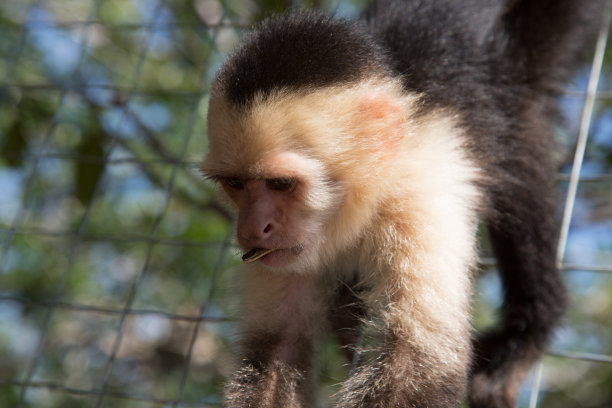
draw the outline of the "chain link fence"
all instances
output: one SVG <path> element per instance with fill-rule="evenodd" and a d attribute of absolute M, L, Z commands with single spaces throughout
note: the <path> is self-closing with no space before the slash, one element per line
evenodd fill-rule
<path fill-rule="evenodd" d="M 220 407 L 222 383 L 232 369 L 232 342 L 235 338 L 236 298 L 232 295 L 239 264 L 231 234 L 231 216 L 217 199 L 213 186 L 201 178 L 196 168 L 206 149 L 206 115 L 209 85 L 216 70 L 248 26 L 270 12 L 298 5 L 318 8 L 343 16 L 355 16 L 365 1 L 143 0 L 9 0 L 0 3 L 0 407 Z M 563 242 L 560 259 L 575 301 L 564 326 L 543 365 L 537 368 L 522 393 L 521 406 L 562 407 L 612 407 L 612 87 L 612 52 L 604 53 L 609 29 L 606 25 L 593 48 L 595 57 L 580 71 L 561 102 L 567 121 L 558 134 L 569 158 L 561 168 L 559 184 L 569 198 L 565 200 L 567 243 Z M 485 249 L 484 271 L 477 283 L 476 325 L 491 323 L 499 297 L 499 285 Z M 321 356 L 323 402 L 348 373 L 349 368 L 329 338 Z"/>

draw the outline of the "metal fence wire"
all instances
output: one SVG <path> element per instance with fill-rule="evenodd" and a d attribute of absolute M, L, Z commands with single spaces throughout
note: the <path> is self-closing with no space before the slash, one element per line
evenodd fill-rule
<path fill-rule="evenodd" d="M 241 32 L 268 12 L 301 2 L 217 0 L 12 0 L 0 2 L 0 407 L 220 407 L 222 383 L 232 370 L 232 342 L 235 338 L 236 300 L 232 294 L 238 263 L 231 235 L 231 218 L 212 185 L 200 177 L 196 168 L 207 147 L 205 133 L 209 86 L 217 68 L 238 40 Z M 593 48 L 592 58 L 578 74 L 560 103 L 567 121 L 557 133 L 568 158 L 560 168 L 559 185 L 566 197 L 559 209 L 564 218 L 558 257 L 575 301 L 551 350 L 527 381 L 520 399 L 521 407 L 612 407 L 612 91 L 612 53 L 605 51 L 610 22 L 608 17 Z M 477 326 L 491 323 L 501 290 L 484 244 L 484 264 L 476 286 L 475 319 Z M 349 369 L 330 338 L 323 350 L 321 361 L 322 401 L 337 388 Z M 344 16 L 355 15 L 364 1 L 316 0 L 302 2 Z"/>

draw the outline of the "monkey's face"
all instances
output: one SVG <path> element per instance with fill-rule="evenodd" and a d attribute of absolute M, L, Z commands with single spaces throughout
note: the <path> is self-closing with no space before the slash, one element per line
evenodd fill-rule
<path fill-rule="evenodd" d="M 316 267 L 320 262 L 321 253 L 320 248 L 325 239 L 325 224 L 337 209 L 342 190 L 340 184 L 324 178 L 321 166 L 317 161 L 294 152 L 284 152 L 268 155 L 249 170 L 229 175 L 216 177 L 226 194 L 237 209 L 237 239 L 245 254 L 243 258 L 246 262 L 254 261 L 273 268 L 281 268 L 297 271 Z"/>
<path fill-rule="evenodd" d="M 312 237 L 307 233 L 308 229 L 318 229 L 318 225 L 308 228 L 295 221 L 302 220 L 303 224 L 310 223 L 309 217 L 299 207 L 298 190 L 303 188 L 297 178 L 285 177 L 258 179 L 245 179 L 237 177 L 220 178 L 221 185 L 238 209 L 237 230 L 237 238 L 240 245 L 246 252 L 245 257 L 245 262 L 266 252 L 258 261 L 265 265 L 275 267 L 280 267 L 295 262 L 305 248 L 309 246 Z"/>
<path fill-rule="evenodd" d="M 387 176 L 395 173 L 399 163 L 404 163 L 399 154 L 406 130 L 405 111 L 407 104 L 400 96 L 399 85 L 394 82 L 367 82 L 344 89 L 336 88 L 291 93 L 281 90 L 266 97 L 256 98 L 249 107 L 237 106 L 226 99 L 222 92 L 214 92 L 209 105 L 208 120 L 209 151 L 202 167 L 204 174 L 220 182 L 226 194 L 237 209 L 237 239 L 245 254 L 245 261 L 253 260 L 259 264 L 291 271 L 307 272 L 321 269 L 322 263 L 335 260 L 362 238 L 364 229 L 372 222 L 382 198 L 395 182 L 395 178 Z"/>

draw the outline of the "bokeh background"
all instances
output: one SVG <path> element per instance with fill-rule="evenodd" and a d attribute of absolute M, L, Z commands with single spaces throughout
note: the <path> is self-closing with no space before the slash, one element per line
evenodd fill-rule
<path fill-rule="evenodd" d="M 217 200 L 214 186 L 202 179 L 196 168 L 206 149 L 206 116 L 209 86 L 215 72 L 247 28 L 270 13 L 297 6 L 321 9 L 342 17 L 356 16 L 366 1 L 336 0 L 5 0 L 0 2 L 0 407 L 148 407 L 219 407 L 222 383 L 232 370 L 232 344 L 236 337 L 237 301 L 233 289 L 240 275 L 236 246 L 231 237 L 232 219 L 224 204 Z M 587 129 L 588 139 L 563 259 L 563 270 L 574 300 L 565 323 L 544 362 L 536 399 L 539 407 L 612 407 L 612 49 L 599 65 L 595 41 L 585 50 L 586 58 L 560 103 L 566 120 L 559 128 L 559 184 L 562 197 L 566 194 L 580 127 Z M 494 321 L 500 288 L 484 238 L 482 272 L 476 283 L 475 324 L 480 327 Z M 336 389 L 350 368 L 338 353 L 333 339 L 327 339 L 321 357 L 322 402 Z M 521 407 L 529 407 L 534 380 L 540 376 L 531 374 L 521 394 Z M 585 103 L 594 96 L 594 112 L 582 122 Z M 588 83 L 599 78 L 596 94 L 588 96 Z M 560 199 L 560 220 L 566 200 Z M 604 48 L 606 36 L 601 35 L 599 45 Z"/>

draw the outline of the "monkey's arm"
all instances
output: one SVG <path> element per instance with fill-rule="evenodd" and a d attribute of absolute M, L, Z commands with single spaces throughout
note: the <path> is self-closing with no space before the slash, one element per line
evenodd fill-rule
<path fill-rule="evenodd" d="M 284 274 L 254 269 L 248 271 L 245 278 L 244 305 L 245 312 L 242 327 L 243 335 L 241 339 L 241 367 L 226 387 L 224 406 L 230 408 L 241 408 L 252 407 L 263 408 L 284 407 L 291 408 L 314 406 L 314 383 L 316 340 L 320 337 L 325 318 L 321 296 L 314 296 L 320 289 L 316 288 L 313 279 L 293 274 Z"/>
<path fill-rule="evenodd" d="M 368 313 L 383 338 L 378 357 L 358 368 L 356 372 L 344 385 L 339 397 L 338 408 L 390 407 L 458 407 L 465 391 L 470 356 L 469 289 L 469 260 L 461 252 L 466 245 L 470 254 L 474 235 L 467 224 L 464 231 L 432 230 L 436 225 L 422 225 L 428 233 L 417 232 L 407 223 L 394 223 L 390 217 L 388 224 L 382 227 L 387 231 L 377 235 L 385 242 L 371 242 L 370 263 L 372 274 L 365 276 L 365 285 L 370 289 L 362 296 Z M 451 247 L 440 251 L 433 243 L 439 239 L 438 245 L 446 243 Z M 452 244 L 452 239 L 461 239 L 460 244 Z"/>
<path fill-rule="evenodd" d="M 380 357 L 362 366 L 345 384 L 340 394 L 338 407 L 457 407 L 466 390 L 470 357 L 470 317 L 471 271 L 476 259 L 477 204 L 480 196 L 474 181 L 477 176 L 470 161 L 458 147 L 462 140 L 453 128 L 440 119 L 421 126 L 420 131 L 425 136 L 413 142 L 418 149 L 408 147 L 410 160 L 403 160 L 396 195 L 385 203 L 362 242 L 360 265 L 362 286 L 367 289 L 361 296 L 367 313 L 383 337 Z"/>

